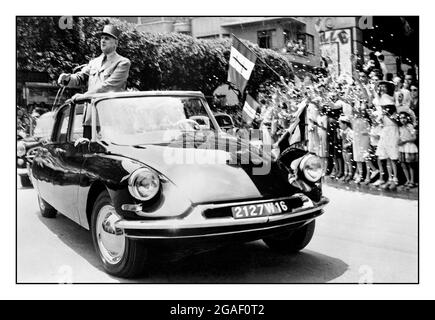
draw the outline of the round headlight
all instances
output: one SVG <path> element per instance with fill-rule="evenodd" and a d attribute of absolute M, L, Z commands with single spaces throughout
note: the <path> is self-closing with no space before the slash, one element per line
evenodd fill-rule
<path fill-rule="evenodd" d="M 26 154 L 26 150 L 25 143 L 23 141 L 19 141 L 17 144 L 17 156 L 20 157 L 24 156 Z"/>
<path fill-rule="evenodd" d="M 135 198 L 139 200 L 144 201 L 152 199 L 158 192 L 160 187 L 160 182 L 159 178 L 156 173 L 147 168 L 140 168 L 133 172 L 130 176 L 128 180 L 128 188 L 131 195 Z"/>
<path fill-rule="evenodd" d="M 306 179 L 311 182 L 316 182 L 320 180 L 323 174 L 322 162 L 320 158 L 314 155 L 306 155 L 302 160 L 300 164 L 300 167 Z"/>

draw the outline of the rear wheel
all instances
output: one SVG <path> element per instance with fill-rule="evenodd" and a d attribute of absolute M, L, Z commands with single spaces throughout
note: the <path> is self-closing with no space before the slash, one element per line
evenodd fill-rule
<path fill-rule="evenodd" d="M 32 183 L 28 175 L 21 175 L 20 178 L 20 180 L 22 187 L 32 187 Z"/>
<path fill-rule="evenodd" d="M 290 253 L 294 253 L 298 252 L 307 246 L 312 238 L 315 228 L 315 219 L 309 223 L 298 229 L 274 235 L 263 239 L 267 246 L 272 249 L 277 251 Z"/>
<path fill-rule="evenodd" d="M 107 273 L 120 277 L 127 278 L 135 277 L 143 273 L 147 255 L 147 251 L 143 244 L 138 241 L 133 240 L 126 237 L 122 229 L 116 228 L 115 224 L 120 218 L 115 209 L 107 192 L 102 192 L 97 198 L 94 205 L 92 213 L 91 225 L 92 237 L 94 246 L 100 258 Z"/>
<path fill-rule="evenodd" d="M 55 209 L 43 199 L 38 195 L 38 202 L 40 210 L 42 216 L 46 218 L 55 218 L 57 214 L 57 210 Z"/>

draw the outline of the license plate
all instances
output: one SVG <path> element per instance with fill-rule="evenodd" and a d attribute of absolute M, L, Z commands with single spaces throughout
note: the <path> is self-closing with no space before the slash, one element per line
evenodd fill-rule
<path fill-rule="evenodd" d="M 275 201 L 277 202 L 272 202 L 256 204 L 237 206 L 231 208 L 232 214 L 235 219 L 239 219 L 256 217 L 267 216 L 271 215 L 284 213 L 290 211 L 286 202 L 284 201 Z"/>

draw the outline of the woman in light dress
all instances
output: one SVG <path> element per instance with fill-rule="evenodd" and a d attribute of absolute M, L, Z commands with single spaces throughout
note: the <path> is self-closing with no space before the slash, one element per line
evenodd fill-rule
<path fill-rule="evenodd" d="M 365 184 L 369 184 L 371 180 L 375 178 L 379 171 L 372 162 L 371 152 L 370 133 L 371 127 L 369 118 L 368 102 L 373 100 L 373 94 L 372 94 L 367 81 L 367 77 L 363 74 L 364 78 L 362 79 L 360 74 L 355 71 L 354 74 L 354 78 L 358 86 L 357 88 L 355 102 L 353 110 L 353 122 L 352 122 L 354 133 L 353 151 L 354 159 L 357 165 L 357 172 L 355 176 L 355 182 L 360 183 L 362 181 L 364 162 L 366 167 L 366 178 L 363 183 Z"/>
<path fill-rule="evenodd" d="M 385 95 L 379 100 L 383 110 L 383 115 L 382 119 L 383 127 L 380 133 L 380 137 L 376 153 L 378 157 L 378 161 L 386 160 L 387 162 L 388 181 L 380 186 L 383 189 L 395 190 L 398 184 L 397 165 L 397 161 L 399 158 L 399 135 L 398 116 L 394 102 L 391 98 Z"/>
<path fill-rule="evenodd" d="M 370 125 L 368 117 L 367 109 L 365 101 L 356 99 L 354 107 L 353 118 L 352 124 L 354 133 L 353 148 L 353 154 L 354 160 L 357 165 L 357 171 L 354 179 L 356 183 L 360 183 L 363 178 L 364 174 L 363 169 L 365 163 L 366 165 L 366 170 L 367 174 L 370 170 L 376 171 L 376 168 L 370 160 L 370 138 L 369 133 L 370 129 Z M 367 182 L 367 178 L 365 183 L 369 183 Z"/>

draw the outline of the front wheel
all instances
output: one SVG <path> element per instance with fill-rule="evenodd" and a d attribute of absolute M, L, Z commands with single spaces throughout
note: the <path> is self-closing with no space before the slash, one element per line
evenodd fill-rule
<path fill-rule="evenodd" d="M 40 210 L 42 216 L 46 218 L 55 218 L 57 214 L 57 210 L 54 208 L 38 195 L 38 202 Z"/>
<path fill-rule="evenodd" d="M 315 228 L 315 219 L 309 223 L 298 229 L 289 231 L 284 233 L 277 234 L 263 239 L 267 246 L 273 250 L 276 250 L 281 252 L 294 253 L 298 252 L 307 246 L 311 240 L 313 236 Z"/>
<path fill-rule="evenodd" d="M 102 192 L 97 198 L 93 208 L 91 225 L 92 237 L 94 246 L 103 264 L 104 269 L 108 273 L 118 277 L 129 278 L 135 277 L 139 275 L 144 271 L 144 267 L 147 255 L 147 251 L 143 244 L 138 241 L 133 240 L 126 237 L 122 229 L 116 228 L 115 223 L 121 218 L 116 212 L 109 195 L 107 192 Z"/>

